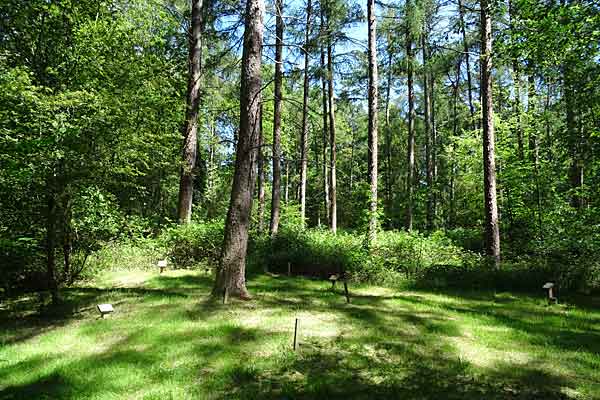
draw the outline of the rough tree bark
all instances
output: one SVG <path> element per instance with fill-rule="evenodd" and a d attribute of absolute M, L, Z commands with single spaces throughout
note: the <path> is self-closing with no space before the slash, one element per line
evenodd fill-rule
<path fill-rule="evenodd" d="M 192 5 L 191 32 L 189 32 L 189 46 L 187 100 L 186 113 L 186 118 L 182 157 L 182 165 L 180 175 L 180 181 L 178 203 L 178 221 L 183 224 L 189 223 L 191 219 L 194 184 L 194 177 L 197 159 L 197 141 L 198 119 L 200 100 L 200 84 L 202 43 L 201 39 L 202 27 L 202 8 L 203 0 L 193 0 Z"/>
<path fill-rule="evenodd" d="M 368 65 L 369 77 L 368 100 L 368 165 L 370 181 L 370 193 L 368 237 L 369 243 L 373 243 L 376 239 L 377 229 L 377 214 L 378 152 L 378 75 L 377 54 L 376 21 L 374 0 L 368 0 L 367 15 L 368 13 Z"/>
<path fill-rule="evenodd" d="M 492 25 L 490 4 L 489 0 L 481 0 L 480 4 L 481 26 L 481 47 L 482 51 L 481 60 L 481 91 L 483 122 L 483 153 L 484 175 L 485 221 L 486 243 L 486 252 L 493 262 L 495 267 L 499 269 L 500 257 L 500 242 L 496 184 L 495 147 L 495 141 L 493 117 L 492 78 Z"/>
<path fill-rule="evenodd" d="M 308 49 L 310 37 L 311 16 L 312 8 L 311 0 L 307 0 L 306 13 L 306 19 L 304 53 L 304 70 L 303 93 L 303 112 L 302 116 L 301 151 L 300 184 L 300 208 L 302 229 L 305 225 L 306 213 L 306 195 L 307 175 L 309 143 L 308 132 L 308 116 L 309 86 L 309 54 Z"/>
<path fill-rule="evenodd" d="M 246 287 L 245 274 L 245 263 L 248 239 L 248 231 L 251 213 L 256 169 L 254 165 L 256 161 L 260 122 L 261 84 L 261 66 L 263 31 L 264 0 L 247 0 L 242 63 L 240 97 L 240 125 L 236 153 L 235 167 L 230 202 L 225 226 L 224 239 L 219 266 L 213 290 L 213 295 L 221 295 L 225 289 L 232 296 L 238 296 L 242 299 L 251 299 Z"/>
<path fill-rule="evenodd" d="M 272 174 L 273 174 L 271 206 L 270 229 L 270 233 L 271 237 L 276 236 L 279 229 L 281 193 L 281 121 L 282 99 L 283 60 L 282 56 L 283 46 L 283 18 L 282 14 L 283 0 L 275 0 L 276 16 L 276 41 L 275 72 L 274 82 L 275 86 L 274 93 L 274 107 L 273 138 L 272 151 L 273 159 Z"/>

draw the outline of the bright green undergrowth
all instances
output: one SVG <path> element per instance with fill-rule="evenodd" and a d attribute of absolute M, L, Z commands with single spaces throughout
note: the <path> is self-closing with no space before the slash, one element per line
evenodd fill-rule
<path fill-rule="evenodd" d="M 232 301 L 227 306 L 208 298 L 213 276 L 197 271 L 172 270 L 160 275 L 153 271 L 107 271 L 91 283 L 62 291 L 66 303 L 57 309 L 40 308 L 38 296 L 13 298 L 0 306 L 0 399 L 212 399 L 323 398 L 482 399 L 533 398 L 600 399 L 600 314 L 597 298 L 588 298 L 586 305 L 569 298 L 557 306 L 547 306 L 542 299 L 508 293 L 403 291 L 373 286 L 350 286 L 351 303 L 347 305 L 339 287 L 333 292 L 328 282 L 295 277 L 251 276 L 248 285 L 255 298 L 249 302 Z M 94 306 L 106 302 L 113 303 L 116 312 L 105 319 L 99 319 Z M 292 351 L 294 319 L 299 318 L 299 350 Z"/>

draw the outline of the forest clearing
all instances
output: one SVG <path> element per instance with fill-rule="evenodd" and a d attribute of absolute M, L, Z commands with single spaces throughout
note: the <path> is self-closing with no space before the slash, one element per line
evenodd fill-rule
<path fill-rule="evenodd" d="M 567 303 L 549 308 L 543 298 L 506 293 L 401 291 L 365 285 L 351 288 L 351 304 L 346 304 L 342 291 L 331 292 L 329 282 L 295 277 L 255 275 L 248 282 L 255 297 L 253 302 L 234 301 L 226 305 L 209 298 L 213 278 L 202 272 L 171 270 L 159 275 L 156 271 L 109 272 L 89 285 L 75 286 L 65 291 L 65 303 L 56 315 L 9 319 L 35 312 L 36 299 L 23 299 L 0 311 L 3 330 L 0 336 L 0 399 L 66 398 L 73 399 L 135 398 L 140 399 L 233 399 L 319 398 L 490 399 L 534 398 L 557 399 L 600 399 L 600 343 L 597 339 L 600 315 L 596 304 Z M 94 304 L 112 302 L 116 312 L 101 320 Z M 293 350 L 294 319 L 299 319 L 297 351 Z"/>
<path fill-rule="evenodd" d="M 325 399 L 600 399 L 600 2 L 591 0 L 1 0 L 0 5 L 0 399 Z"/>

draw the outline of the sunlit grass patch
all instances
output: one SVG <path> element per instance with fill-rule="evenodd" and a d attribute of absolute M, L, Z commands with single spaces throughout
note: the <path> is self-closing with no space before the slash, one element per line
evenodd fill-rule
<path fill-rule="evenodd" d="M 162 398 L 366 398 L 547 398 L 600 399 L 600 312 L 569 303 L 548 307 L 541 298 L 505 293 L 436 293 L 350 285 L 351 302 L 347 305 L 341 284 L 332 291 L 330 282 L 293 277 L 254 276 L 248 283 L 255 300 L 246 303 L 233 299 L 227 305 L 209 297 L 213 278 L 209 273 L 178 270 L 164 272 L 127 270 L 108 272 L 92 283 L 64 290 L 65 305 L 57 310 L 39 309 L 36 296 L 13 299 L 3 306 L 0 357 L 0 399 L 23 398 Z M 113 303 L 116 312 L 102 320 L 94 307 L 101 302 Z M 299 319 L 297 352 L 292 350 L 295 319 Z"/>

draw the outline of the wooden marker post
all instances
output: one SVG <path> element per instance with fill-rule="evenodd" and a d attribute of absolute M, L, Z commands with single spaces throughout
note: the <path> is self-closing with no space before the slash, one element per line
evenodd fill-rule
<path fill-rule="evenodd" d="M 295 321 L 294 335 L 293 346 L 293 350 L 296 351 L 297 345 L 297 336 L 298 322 L 298 318 L 296 318 Z"/>
<path fill-rule="evenodd" d="M 289 261 L 287 264 L 287 272 L 288 276 L 291 276 L 291 264 Z"/>
<path fill-rule="evenodd" d="M 229 288 L 225 287 L 223 293 L 223 304 L 227 304 L 228 302 L 228 289 Z"/>
<path fill-rule="evenodd" d="M 347 303 L 350 303 L 350 299 L 349 294 L 347 282 L 348 281 L 344 280 L 344 289 Z"/>

